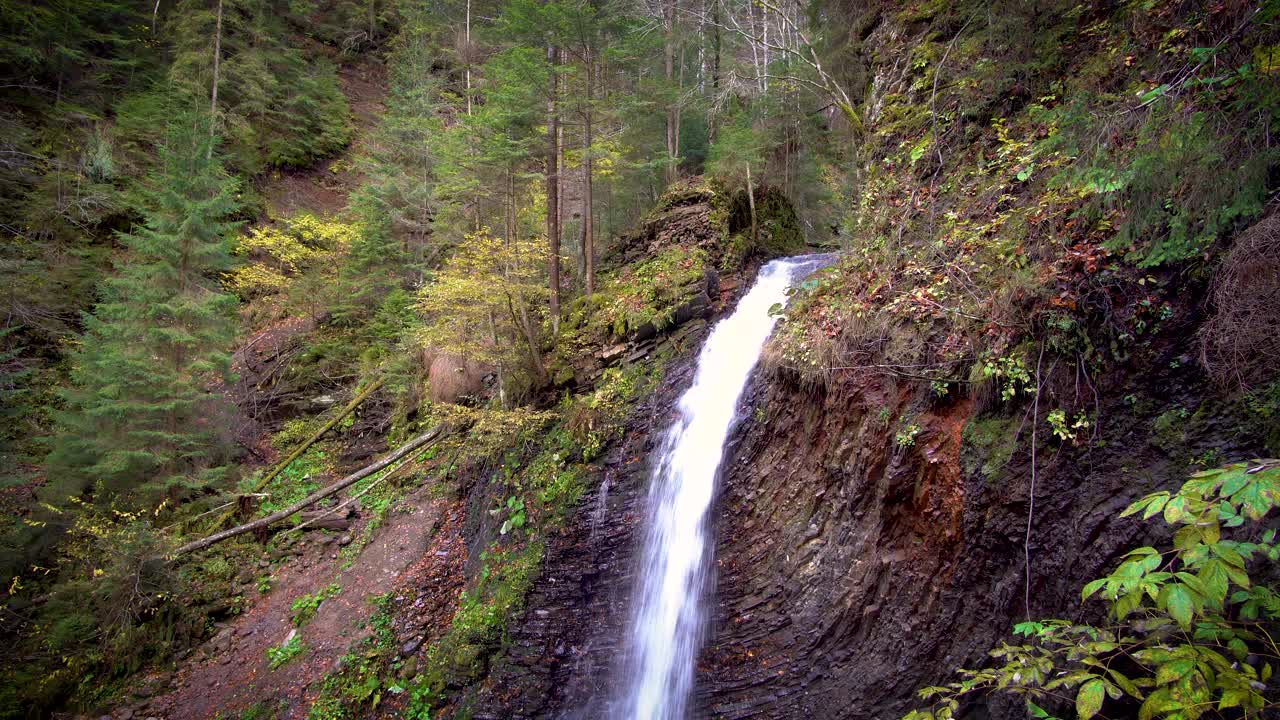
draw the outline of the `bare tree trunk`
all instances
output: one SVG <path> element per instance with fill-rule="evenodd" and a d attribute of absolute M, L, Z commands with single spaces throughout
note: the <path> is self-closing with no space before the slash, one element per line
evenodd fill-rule
<path fill-rule="evenodd" d="M 221 541 L 262 528 L 284 519 L 305 508 L 346 488 L 362 479 L 387 467 L 396 461 L 441 436 L 447 426 L 440 423 L 424 434 L 416 437 L 382 459 L 308 496 L 302 500 L 286 508 L 254 521 L 216 533 L 207 537 L 181 546 L 171 553 L 171 558 L 206 548 Z"/>
<path fill-rule="evenodd" d="M 472 4 L 471 0 L 467 0 L 466 5 L 466 10 L 464 36 L 465 70 L 464 68 L 466 99 L 466 111 L 468 116 L 472 116 L 472 91 L 471 54 L 471 16 Z"/>
<path fill-rule="evenodd" d="M 525 340 L 531 364 L 534 370 L 536 378 L 541 385 L 546 383 L 546 373 L 524 295 L 518 284 L 512 283 L 509 287 L 514 286 L 515 290 L 514 302 L 510 291 L 506 293 L 508 309 L 514 325 L 519 329 Z M 518 220 L 515 167 L 509 165 L 508 172 L 509 207 L 507 214 L 507 234 L 506 241 L 509 247 L 514 249 L 517 242 Z M 511 275 L 511 263 L 507 262 L 503 268 L 504 275 Z M 513 301 L 519 308 L 513 307 Z"/>
<path fill-rule="evenodd" d="M 565 226 L 566 204 L 566 173 L 565 151 L 566 147 L 564 123 L 558 123 L 556 140 L 557 148 L 557 166 L 561 171 L 557 176 L 557 224 L 562 230 Z"/>
<path fill-rule="evenodd" d="M 504 206 L 505 240 L 509 246 L 515 242 L 516 225 L 516 191 L 514 171 L 514 167 L 509 166 L 506 173 L 507 177 L 506 199 Z"/>
<path fill-rule="evenodd" d="M 548 241 L 549 285 L 550 294 L 549 305 L 553 336 L 558 335 L 560 316 L 560 259 L 561 245 L 559 200 L 559 122 L 557 105 L 559 86 L 559 76 L 553 69 L 550 98 L 548 102 L 547 150 L 546 165 L 546 229 Z M 558 64 L 558 50 L 550 45 L 547 49 L 547 59 L 553 66 Z"/>
<path fill-rule="evenodd" d="M 213 151 L 213 141 L 216 134 L 217 103 L 220 75 L 220 51 L 223 14 L 223 0 L 218 0 L 216 15 L 215 36 L 215 41 L 213 57 L 213 73 L 211 95 L 211 108 L 209 124 L 210 142 L 207 151 L 207 160 L 211 160 Z"/>
<path fill-rule="evenodd" d="M 687 46 L 681 43 L 679 55 L 679 62 L 677 74 L 677 100 L 673 110 L 674 115 L 675 157 L 678 160 L 680 148 L 680 142 L 683 102 L 683 96 L 686 62 L 685 63 Z M 677 167 L 677 177 L 678 175 L 678 165 Z"/>
<path fill-rule="evenodd" d="M 675 43 L 676 21 L 676 0 L 663 0 L 663 19 L 666 36 L 664 46 L 664 71 L 668 90 L 670 90 L 675 78 Z M 676 101 L 668 103 L 666 118 L 666 146 L 668 158 L 666 177 L 668 185 L 677 179 L 677 171 L 675 161 L 679 154 L 678 120 L 676 106 Z"/>
<path fill-rule="evenodd" d="M 761 49 L 763 58 L 763 63 L 759 74 L 762 80 L 764 91 L 767 92 L 768 86 L 769 46 L 769 30 L 768 7 L 761 6 L 760 11 L 761 15 L 762 35 Z"/>
<path fill-rule="evenodd" d="M 499 354 L 499 358 L 495 364 L 496 368 L 497 380 L 500 406 L 504 409 L 507 409 L 507 399 L 505 387 L 505 377 L 504 364 Z M 499 346 L 499 340 L 496 327 L 496 321 L 493 310 L 491 308 L 488 313 L 488 317 L 491 341 L 495 349 Z"/>
<path fill-rule="evenodd" d="M 758 33 L 756 29 L 756 20 L 755 3 L 753 2 L 747 7 L 749 24 L 751 31 L 749 40 L 751 48 L 753 69 L 756 74 L 758 88 L 762 94 L 765 90 L 763 72 L 760 66 L 760 56 L 758 38 Z"/>
<path fill-rule="evenodd" d="M 593 118 L 593 81 L 594 69 L 592 52 L 590 48 L 585 51 L 586 63 L 584 130 L 583 181 L 583 250 L 585 269 L 585 295 L 591 298 L 595 287 L 595 274 L 593 209 L 593 159 L 592 154 L 593 132 L 592 124 Z"/>
<path fill-rule="evenodd" d="M 508 295 L 508 310 L 524 338 L 531 365 L 534 371 L 535 378 L 540 385 L 545 385 L 547 380 L 546 370 L 538 347 L 537 338 L 531 322 L 527 304 L 522 291 L 517 290 L 515 294 L 514 303 L 517 307 L 512 307 L 513 301 L 511 295 Z"/>
<path fill-rule="evenodd" d="M 713 93 L 718 95 L 720 84 L 721 46 L 721 29 L 720 8 L 721 0 L 712 0 L 713 26 L 713 47 L 712 70 L 712 85 Z"/>

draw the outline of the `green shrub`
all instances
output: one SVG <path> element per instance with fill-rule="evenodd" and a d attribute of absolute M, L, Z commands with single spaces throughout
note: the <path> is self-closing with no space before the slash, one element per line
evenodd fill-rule
<path fill-rule="evenodd" d="M 295 632 L 289 636 L 281 646 L 271 646 L 266 649 L 266 654 L 271 670 L 275 670 L 291 661 L 305 652 L 306 647 L 302 640 L 300 635 Z"/>
<path fill-rule="evenodd" d="M 299 597 L 291 605 L 291 620 L 295 627 L 300 628 L 306 625 L 314 616 L 320 605 L 326 600 L 335 596 L 341 592 L 341 586 L 335 582 L 313 593 Z"/>
<path fill-rule="evenodd" d="M 1025 638 L 1018 644 L 1004 644 L 989 653 L 997 663 L 989 669 L 960 671 L 961 680 L 918 692 L 931 707 L 908 713 L 903 720 L 948 720 L 957 716 L 962 698 L 973 693 L 999 692 L 1024 698 L 1033 717 L 1050 717 L 1041 707 L 1072 697 L 1079 720 L 1087 720 L 1099 714 L 1108 700 L 1140 703 L 1139 717 L 1187 720 L 1203 717 L 1269 718 L 1280 705 L 1264 693 L 1280 658 L 1280 647 L 1271 631 L 1280 616 L 1280 596 L 1272 585 L 1275 575 L 1271 568 L 1257 565 L 1280 561 L 1276 528 L 1256 531 L 1245 523 L 1261 523 L 1280 502 L 1280 460 L 1259 460 L 1196 473 L 1175 493 L 1155 492 L 1130 505 L 1120 517 L 1141 514 L 1144 520 L 1159 515 L 1174 529 L 1171 548 L 1140 547 L 1129 551 L 1114 572 L 1084 585 L 1082 601 L 1097 595 L 1107 603 L 1110 623 L 1095 625 L 1052 619 L 1019 623 L 1014 633 Z"/>

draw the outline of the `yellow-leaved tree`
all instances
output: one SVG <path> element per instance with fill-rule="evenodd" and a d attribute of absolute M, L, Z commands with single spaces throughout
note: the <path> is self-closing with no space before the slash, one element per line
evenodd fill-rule
<path fill-rule="evenodd" d="M 362 230 L 358 225 L 333 218 L 304 213 L 280 221 L 273 225 L 253 228 L 237 242 L 235 253 L 250 260 L 225 275 L 226 285 L 247 301 L 258 301 L 285 311 L 296 309 L 315 313 L 322 306 L 323 290 L 332 286 L 338 258 L 345 253 Z"/>
<path fill-rule="evenodd" d="M 502 403 L 506 405 L 508 388 L 519 386 L 522 372 L 539 385 L 546 381 L 546 373 L 542 358 L 540 335 L 547 289 L 543 280 L 545 249 L 540 239 L 510 240 L 492 235 L 487 227 L 476 232 L 465 235 L 443 267 L 432 276 L 419 293 L 419 309 L 426 317 L 419 337 L 425 347 L 492 365 L 497 369 Z"/>

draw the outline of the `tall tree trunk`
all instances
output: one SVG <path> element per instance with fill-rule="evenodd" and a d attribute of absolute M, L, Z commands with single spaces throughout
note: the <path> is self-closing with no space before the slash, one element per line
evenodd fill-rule
<path fill-rule="evenodd" d="M 720 8 L 721 0 L 712 0 L 713 33 L 712 84 L 713 94 L 717 95 L 720 87 L 721 43 L 721 29 Z"/>
<path fill-rule="evenodd" d="M 663 0 L 663 17 L 665 33 L 664 52 L 664 71 L 668 92 L 670 92 L 675 79 L 676 0 Z M 668 158 L 666 177 L 668 185 L 677 179 L 677 171 L 675 161 L 679 154 L 679 147 L 677 107 L 677 101 L 673 100 L 668 104 L 666 116 L 666 146 Z"/>
<path fill-rule="evenodd" d="M 500 354 L 495 364 L 500 406 L 504 409 L 508 408 L 505 386 L 505 376 L 504 365 Z M 488 318 L 490 334 L 490 339 L 495 349 L 499 346 L 499 339 L 496 326 L 496 321 L 493 310 L 491 308 L 488 312 Z"/>
<path fill-rule="evenodd" d="M 761 46 L 763 65 L 762 63 L 761 74 L 764 89 L 767 93 L 768 87 L 768 79 L 769 55 L 770 51 L 769 44 L 769 27 L 768 8 L 762 4 L 760 8 L 762 31 L 762 41 Z"/>
<path fill-rule="evenodd" d="M 586 63 L 584 130 L 583 181 L 583 238 L 582 251 L 584 256 L 585 274 L 585 292 L 588 298 L 594 293 L 595 283 L 595 274 L 593 209 L 593 159 L 592 155 L 593 133 L 593 81 L 594 69 L 592 52 L 590 48 L 585 51 Z"/>
<path fill-rule="evenodd" d="M 506 199 L 504 206 L 505 240 L 509 246 L 515 241 L 516 223 L 516 196 L 515 169 L 512 165 L 506 169 Z"/>
<path fill-rule="evenodd" d="M 675 156 L 678 160 L 679 154 L 683 103 L 682 103 L 686 64 L 686 55 L 687 45 L 681 44 L 679 52 L 679 60 L 677 74 L 677 101 L 673 109 L 674 119 L 674 133 L 676 145 L 675 150 Z"/>
<path fill-rule="evenodd" d="M 759 237 L 756 210 L 750 164 L 746 162 L 746 167 L 747 189 L 749 204 L 752 240 L 753 247 L 758 247 L 759 243 Z"/>
<path fill-rule="evenodd" d="M 215 36 L 215 42 L 213 56 L 213 73 L 211 95 L 211 108 L 209 124 L 210 142 L 207 152 L 207 159 L 211 160 L 213 149 L 213 140 L 216 134 L 217 100 L 220 76 L 220 49 L 223 14 L 223 0 L 218 0 L 216 15 Z"/>
<path fill-rule="evenodd" d="M 547 380 L 546 371 L 537 342 L 537 336 L 532 324 L 528 309 L 528 305 L 522 291 L 517 289 L 513 300 L 512 296 L 508 294 L 508 310 L 524 338 L 531 365 L 539 385 L 545 385 Z"/>
<path fill-rule="evenodd" d="M 764 92 L 763 77 L 763 73 L 760 66 L 760 56 L 758 43 L 757 39 L 758 35 L 756 27 L 756 15 L 754 2 L 747 7 L 748 15 L 748 23 L 751 31 L 750 44 L 752 56 L 752 63 L 753 69 L 756 74 L 757 86 L 762 94 Z"/>
<path fill-rule="evenodd" d="M 536 334 L 531 321 L 525 296 L 517 283 L 511 282 L 507 287 L 515 289 L 514 295 L 508 290 L 506 294 L 508 310 L 512 321 L 525 340 L 531 364 L 539 384 L 546 384 L 546 372 L 538 346 Z M 515 166 L 508 166 L 508 188 L 510 200 L 507 213 L 507 235 L 506 240 L 509 250 L 513 251 L 518 241 L 518 216 L 515 171 Z M 510 277 L 512 268 L 509 261 L 503 265 L 504 276 Z"/>
<path fill-rule="evenodd" d="M 549 305 L 553 336 L 558 335 L 560 316 L 560 263 L 561 241 L 559 203 L 559 160 L 560 150 L 558 146 L 560 130 L 557 105 L 559 86 L 559 75 L 553 71 L 548 111 L 546 173 L 546 229 L 548 241 L 549 285 L 550 294 Z M 554 66 L 558 59 L 558 50 L 550 45 L 547 49 L 548 62 Z"/>
<path fill-rule="evenodd" d="M 472 116 L 472 96 L 471 49 L 471 20 L 472 0 L 467 0 L 464 31 L 464 67 L 466 102 L 466 112 L 468 116 Z"/>

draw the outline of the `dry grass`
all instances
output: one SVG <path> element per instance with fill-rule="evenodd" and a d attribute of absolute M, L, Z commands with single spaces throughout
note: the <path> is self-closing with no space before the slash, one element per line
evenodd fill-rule
<path fill-rule="evenodd" d="M 1280 278 L 1280 213 L 1273 212 L 1243 233 L 1225 258 L 1214 280 L 1212 291 L 1214 315 L 1201 329 L 1202 362 L 1216 380 L 1246 389 L 1257 387 L 1275 378 L 1280 367 Z"/>

